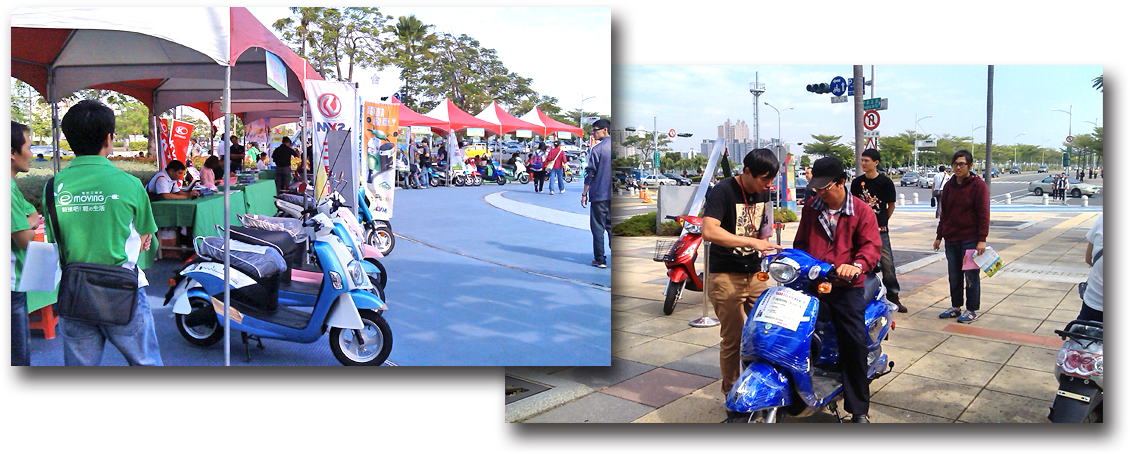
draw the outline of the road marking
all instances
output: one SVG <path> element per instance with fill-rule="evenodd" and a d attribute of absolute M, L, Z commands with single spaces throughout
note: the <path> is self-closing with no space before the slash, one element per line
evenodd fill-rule
<path fill-rule="evenodd" d="M 502 194 L 509 191 L 499 191 L 485 196 L 483 200 L 487 203 L 502 210 L 521 216 L 545 222 L 586 231 L 590 230 L 590 216 L 566 211 L 549 208 L 526 202 L 513 200 L 503 197 Z"/>

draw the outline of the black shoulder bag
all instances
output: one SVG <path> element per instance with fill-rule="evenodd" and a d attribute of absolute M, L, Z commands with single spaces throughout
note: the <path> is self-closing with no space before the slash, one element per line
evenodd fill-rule
<path fill-rule="evenodd" d="M 136 268 L 130 269 L 119 266 L 80 262 L 66 263 L 66 249 L 57 218 L 54 193 L 54 177 L 48 181 L 45 197 L 59 253 L 62 271 L 58 294 L 57 310 L 63 317 L 90 323 L 124 325 L 129 323 L 138 301 L 138 272 Z"/>

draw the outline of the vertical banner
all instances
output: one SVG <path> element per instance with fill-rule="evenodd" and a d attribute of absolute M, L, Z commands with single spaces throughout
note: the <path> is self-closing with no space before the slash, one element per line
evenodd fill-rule
<path fill-rule="evenodd" d="M 369 201 L 370 211 L 375 219 L 388 220 L 392 217 L 396 173 L 395 158 L 399 133 L 399 104 L 363 102 L 362 141 L 365 145 L 365 154 L 361 171 L 361 175 Z"/>
<path fill-rule="evenodd" d="M 315 197 L 321 199 L 327 195 L 327 180 L 330 169 L 330 163 L 338 159 L 359 159 L 359 154 L 341 157 L 337 156 L 339 152 L 347 152 L 357 149 L 349 146 L 338 149 L 331 150 L 327 138 L 328 131 L 338 131 L 351 130 L 351 143 L 360 143 L 360 132 L 357 126 L 359 109 L 357 103 L 356 87 L 352 83 L 309 80 L 306 84 L 306 95 L 310 103 L 315 169 Z M 352 168 L 360 168 L 359 162 Z"/>
<path fill-rule="evenodd" d="M 170 149 L 169 142 L 169 129 L 165 119 L 158 119 L 157 123 L 158 129 L 157 151 L 158 165 L 158 169 L 164 169 L 170 160 L 168 154 Z"/>
<path fill-rule="evenodd" d="M 455 136 L 454 131 L 448 131 L 447 139 L 447 144 L 449 168 L 453 175 L 462 174 L 466 169 L 464 161 L 464 151 L 458 147 L 458 143 Z"/>
<path fill-rule="evenodd" d="M 167 124 L 165 120 L 159 121 L 159 147 L 158 164 L 162 170 L 171 160 L 185 161 L 188 155 L 188 151 L 191 144 L 191 137 L 194 127 L 192 124 L 172 119 L 168 119 Z"/>

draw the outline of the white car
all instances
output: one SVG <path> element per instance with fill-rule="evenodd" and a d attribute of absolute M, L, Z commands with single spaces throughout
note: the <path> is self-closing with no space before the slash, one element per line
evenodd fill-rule
<path fill-rule="evenodd" d="M 640 179 L 641 185 L 646 187 L 651 186 L 673 185 L 677 185 L 676 181 L 661 175 L 648 175 Z"/>

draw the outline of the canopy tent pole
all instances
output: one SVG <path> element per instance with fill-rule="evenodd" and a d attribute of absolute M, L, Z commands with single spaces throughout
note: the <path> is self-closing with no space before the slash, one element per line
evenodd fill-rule
<path fill-rule="evenodd" d="M 225 366 L 230 366 L 230 319 L 229 315 L 230 307 L 230 180 L 229 176 L 230 170 L 230 149 L 224 156 L 224 170 L 223 174 L 224 182 L 224 292 L 223 296 L 224 302 L 224 356 Z M 225 130 L 225 137 L 229 137 L 231 133 L 230 115 L 231 111 L 231 66 L 225 66 L 225 86 L 223 98 L 223 110 Z"/>
<path fill-rule="evenodd" d="M 302 184 L 306 184 L 307 180 L 307 171 L 306 154 L 305 150 L 306 146 L 307 126 L 307 112 L 308 104 L 306 100 L 303 100 L 302 107 L 302 116 L 301 123 L 298 128 L 299 132 L 299 152 L 301 156 L 300 160 L 301 170 Z M 312 208 L 312 206 L 307 206 L 307 200 L 305 192 L 303 190 L 302 196 L 304 209 Z"/>

